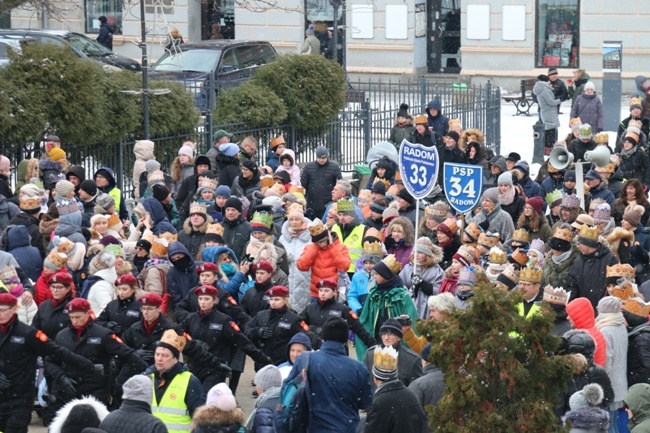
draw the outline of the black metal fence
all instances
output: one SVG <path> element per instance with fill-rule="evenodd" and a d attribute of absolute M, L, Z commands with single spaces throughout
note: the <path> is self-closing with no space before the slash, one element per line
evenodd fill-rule
<path fill-rule="evenodd" d="M 258 158 L 261 164 L 265 163 L 270 139 L 279 134 L 283 134 L 289 148 L 295 151 L 298 165 L 314 160 L 315 147 L 324 146 L 329 147 L 332 160 L 339 162 L 343 171 L 352 171 L 356 165 L 365 163 L 366 153 L 376 143 L 388 140 L 401 102 L 409 104 L 411 114 L 416 115 L 424 112 L 429 100 L 436 98 L 441 101 L 444 114 L 451 118 L 460 118 L 463 129 L 473 127 L 485 132 L 486 146 L 500 154 L 500 89 L 491 85 L 467 87 L 422 77 L 414 81 L 382 82 L 359 81 L 350 84 L 347 95 L 347 104 L 337 118 L 316 132 L 307 133 L 288 125 L 267 128 L 247 129 L 241 124 L 220 124 L 206 116 L 192 133 L 170 137 L 154 138 L 156 159 L 165 167 L 169 168 L 183 142 L 189 140 L 195 142 L 198 153 L 203 153 L 209 150 L 215 130 L 224 129 L 234 134 L 233 141 L 238 141 L 251 134 L 259 141 Z M 72 164 L 84 166 L 89 177 L 100 167 L 107 166 L 114 169 L 120 188 L 128 194 L 132 189 L 132 169 L 135 159 L 133 151 L 134 142 L 94 144 L 63 144 L 68 160 Z M 41 156 L 42 150 L 38 142 L 29 145 L 0 148 L 0 153 L 9 157 L 15 167 L 22 159 Z"/>

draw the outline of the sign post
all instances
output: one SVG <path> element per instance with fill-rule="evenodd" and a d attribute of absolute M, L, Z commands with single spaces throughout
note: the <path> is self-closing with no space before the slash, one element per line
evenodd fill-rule
<path fill-rule="evenodd" d="M 428 196 L 433 190 L 437 181 L 439 166 L 439 155 L 436 147 L 426 147 L 420 144 L 413 144 L 404 139 L 401 144 L 399 154 L 399 165 L 401 177 L 405 187 L 410 194 L 416 199 L 415 234 L 414 252 L 417 250 L 420 200 Z M 414 265 L 412 270 L 415 275 L 416 266 Z"/>
<path fill-rule="evenodd" d="M 463 231 L 465 228 L 464 214 L 474 208 L 479 203 L 483 186 L 483 166 L 479 165 L 475 165 L 454 163 L 444 163 L 444 184 L 445 194 L 450 206 L 460 213 L 463 221 Z"/>

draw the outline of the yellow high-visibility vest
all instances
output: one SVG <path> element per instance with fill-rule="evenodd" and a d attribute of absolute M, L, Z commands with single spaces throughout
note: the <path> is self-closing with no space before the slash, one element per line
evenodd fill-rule
<path fill-rule="evenodd" d="M 190 431 L 192 418 L 185 403 L 185 398 L 190 379 L 192 375 L 189 371 L 185 371 L 176 375 L 166 390 L 161 401 L 158 402 L 156 396 L 155 381 L 153 385 L 152 414 L 162 420 L 166 426 L 169 433 L 186 433 Z M 154 374 L 150 376 L 154 379 Z"/>

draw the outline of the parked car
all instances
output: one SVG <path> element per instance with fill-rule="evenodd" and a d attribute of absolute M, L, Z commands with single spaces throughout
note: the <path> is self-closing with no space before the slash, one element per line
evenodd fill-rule
<path fill-rule="evenodd" d="M 10 60 L 8 54 L 9 51 L 12 50 L 20 54 L 22 51 L 23 44 L 29 42 L 34 42 L 33 39 L 20 36 L 0 36 L 0 68 L 4 68 L 9 64 Z"/>
<path fill-rule="evenodd" d="M 210 86 L 210 77 L 214 76 L 214 85 L 216 95 L 222 90 L 237 86 L 248 80 L 255 69 L 275 59 L 277 54 L 271 43 L 259 41 L 214 40 L 201 41 L 203 42 L 180 44 L 180 52 L 173 52 L 167 51 L 152 67 L 151 77 L 155 79 L 167 79 L 182 82 L 195 95 L 195 105 L 204 112 L 208 109 L 209 101 L 207 90 Z"/>
<path fill-rule="evenodd" d="M 42 43 L 52 43 L 59 46 L 67 46 L 77 55 L 81 58 L 91 60 L 110 67 L 134 71 L 140 71 L 141 67 L 138 62 L 130 58 L 116 54 L 112 52 L 94 40 L 89 38 L 83 34 L 61 30 L 25 29 L 2 29 L 0 32 L 0 38 L 12 36 L 17 36 L 28 37 Z"/>

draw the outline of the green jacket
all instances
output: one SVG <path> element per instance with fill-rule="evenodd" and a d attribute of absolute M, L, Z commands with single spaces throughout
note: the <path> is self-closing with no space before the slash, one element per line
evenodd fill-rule
<path fill-rule="evenodd" d="M 628 421 L 628 427 L 632 433 L 650 433 L 650 384 L 644 383 L 634 384 L 629 390 L 624 399 L 625 404 L 628 406 L 632 413 L 633 417 L 632 419 Z"/>

